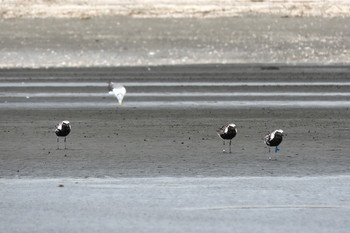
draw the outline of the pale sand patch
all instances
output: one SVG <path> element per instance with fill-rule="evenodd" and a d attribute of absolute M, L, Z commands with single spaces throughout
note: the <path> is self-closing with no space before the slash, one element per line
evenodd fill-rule
<path fill-rule="evenodd" d="M 323 17 L 350 16 L 350 1 L 334 0 L 330 0 L 318 1 L 314 0 L 292 1 L 270 0 L 239 0 L 235 1 L 227 0 L 191 0 L 187 1 L 183 0 L 176 1 L 170 0 L 121 0 L 117 1 L 107 0 L 93 0 L 93 1 L 79 0 L 2 0 L 0 7 L 0 18 L 16 18 L 20 17 L 27 18 L 44 18 L 48 17 L 69 18 L 86 18 L 115 15 L 138 17 L 194 17 L 198 18 L 205 17 L 224 17 L 237 16 L 245 14 L 269 14 L 287 17 L 321 16 Z"/>

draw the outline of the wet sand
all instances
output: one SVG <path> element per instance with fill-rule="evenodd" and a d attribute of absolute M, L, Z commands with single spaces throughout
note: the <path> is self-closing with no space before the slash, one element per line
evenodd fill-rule
<path fill-rule="evenodd" d="M 113 177 L 196 176 L 297 176 L 341 174 L 349 174 L 349 145 L 348 141 L 349 111 L 344 109 L 321 110 L 317 109 L 232 109 L 189 109 L 185 110 L 153 109 L 82 110 L 15 110 L 1 111 L 2 134 L 1 177 Z M 280 146 L 281 152 L 271 154 L 275 160 L 269 161 L 267 151 L 261 139 L 267 131 L 282 127 L 288 135 Z M 216 134 L 217 127 L 233 121 L 238 127 L 238 135 L 233 141 L 233 154 L 222 153 L 222 142 Z M 56 138 L 53 132 L 54 123 L 67 118 L 72 124 L 72 132 L 68 139 L 68 150 L 56 150 Z"/>
<path fill-rule="evenodd" d="M 349 68 L 345 66 L 202 65 L 198 66 L 179 66 L 65 69 L 4 69 L 0 71 L 0 148 L 0 194 L 2 198 L 0 204 L 0 232 L 94 232 L 98 231 L 145 232 L 216 232 L 251 232 L 257 229 L 262 232 L 347 232 L 349 228 L 348 218 L 350 209 L 348 194 L 350 166 L 349 117 Z M 215 132 L 220 126 L 232 122 L 237 125 L 238 134 L 233 141 L 233 153 L 223 153 L 222 141 Z M 264 133 L 281 127 L 287 134 L 278 153 L 269 153 L 263 142 Z M 128 83 L 124 107 L 118 106 L 114 98 L 106 93 L 109 79 Z M 68 137 L 66 151 L 62 140 L 58 149 L 53 126 L 63 120 L 70 120 L 73 130 Z M 216 93 L 235 93 L 240 95 L 221 96 Z M 155 85 L 150 83 L 169 83 L 173 85 Z M 205 85 L 213 82 L 218 85 Z"/>
<path fill-rule="evenodd" d="M 20 177 L 101 177 L 210 176 L 214 177 L 229 176 L 309 176 L 349 174 L 349 119 L 348 96 L 323 97 L 318 95 L 309 97 L 283 97 L 275 96 L 261 97 L 260 93 L 283 92 L 287 90 L 292 93 L 307 92 L 347 93 L 348 87 L 340 84 L 346 82 L 349 72 L 347 67 L 301 67 L 288 66 L 266 71 L 258 66 L 225 66 L 214 69 L 207 66 L 181 67 L 154 67 L 151 73 L 145 73 L 148 67 L 113 69 L 35 70 L 24 72 L 17 70 L 2 71 L 3 83 L 14 83 L 35 84 L 39 81 L 47 84 L 54 83 L 63 78 L 63 84 L 68 80 L 81 83 L 101 81 L 102 85 L 87 87 L 82 86 L 72 87 L 59 86 L 55 87 L 2 87 L 2 102 L 0 106 L 1 138 L 0 176 L 9 178 Z M 239 91 L 250 94 L 242 97 L 231 96 L 224 97 L 225 101 L 216 103 L 220 96 L 206 96 L 208 91 L 207 87 L 195 86 L 185 90 L 198 95 L 194 100 L 193 97 L 175 96 L 165 97 L 168 92 L 181 93 L 183 87 L 165 87 L 129 87 L 124 107 L 118 106 L 112 96 L 80 97 L 51 96 L 25 98 L 24 95 L 43 92 L 50 93 L 107 93 L 106 81 L 114 75 L 120 80 L 135 81 L 134 85 L 157 81 L 177 83 L 203 81 L 212 76 L 233 86 L 242 77 L 253 82 L 258 80 L 271 81 L 309 81 L 340 82 L 335 86 L 259 86 L 255 87 L 245 86 L 231 87 L 235 93 Z M 233 141 L 233 154 L 222 153 L 222 142 L 215 132 L 220 126 L 234 121 L 238 128 L 238 135 Z M 262 139 L 267 132 L 278 128 L 283 129 L 287 134 L 278 153 L 272 153 L 273 161 L 268 160 L 268 151 Z M 69 120 L 72 125 L 72 132 L 68 137 L 67 150 L 57 149 L 54 125 L 63 120 Z M 164 93 L 163 97 L 144 97 L 146 91 L 158 94 Z M 15 91 L 28 93 L 18 97 L 7 97 Z M 222 87 L 212 87 L 211 93 L 221 93 Z M 322 107 L 318 102 L 323 103 L 325 97 L 329 105 Z M 274 104 L 276 100 L 288 104 L 282 106 Z M 201 73 L 208 68 L 214 73 Z M 263 105 L 266 97 L 270 104 Z M 89 72 L 90 76 L 78 76 Z M 143 101 L 150 104 L 136 104 Z M 241 105 L 240 102 L 253 104 Z M 128 98 L 128 94 L 136 96 Z M 63 149 L 63 141 L 59 146 Z"/>
<path fill-rule="evenodd" d="M 349 36 L 348 3 L 337 9 L 336 3 L 313 6 L 309 0 L 291 8 L 275 4 L 273 9 L 267 2 L 248 1 L 248 9 L 225 5 L 225 11 L 210 10 L 203 12 L 202 6 L 175 14 L 178 8 L 172 4 L 170 11 L 160 8 L 136 12 L 131 9 L 115 14 L 111 11 L 106 15 L 99 9 L 84 4 L 67 14 L 64 8 L 51 7 L 54 1 L 39 1 L 39 7 L 17 6 L 5 1 L 0 13 L 0 136 L 0 197 L 0 232 L 7 232 L 207 232 L 293 232 L 348 232 L 349 200 L 349 71 Z M 233 141 L 233 154 L 222 153 L 222 140 L 215 134 L 218 127 L 233 121 L 238 127 L 238 135 Z M 278 153 L 271 153 L 272 161 L 262 139 L 266 132 L 280 127 L 287 133 Z M 124 107 L 118 107 L 113 98 L 107 94 L 107 82 L 112 80 L 127 84 L 127 94 Z M 72 121 L 72 132 L 68 137 L 67 150 L 57 148 L 54 125 L 63 120 Z M 238 17 L 232 10 L 243 10 Z M 250 5 L 263 7 L 255 11 Z M 41 3 L 48 7 L 44 12 Z M 220 0 L 216 6 L 222 7 Z M 261 14 L 265 8 L 269 12 Z"/>

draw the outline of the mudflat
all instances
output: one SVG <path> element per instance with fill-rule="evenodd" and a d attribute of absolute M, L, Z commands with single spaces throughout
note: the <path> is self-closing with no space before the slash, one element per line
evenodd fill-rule
<path fill-rule="evenodd" d="M 349 226 L 349 104 L 349 18 L 348 3 L 315 3 L 311 0 L 300 3 L 277 3 L 272 5 L 270 1 L 242 1 L 238 3 L 222 5 L 222 1 L 209 1 L 214 8 L 201 7 L 208 1 L 191 1 L 199 4 L 197 8 L 169 4 L 164 6 L 129 4 L 139 9 L 114 7 L 119 11 L 115 12 L 107 5 L 100 8 L 80 1 L 78 8 L 65 7 L 64 1 L 31 1 L 30 6 L 20 1 L 3 1 L 0 17 L 0 148 L 0 197 L 0 232 L 223 232 L 316 232 L 348 232 Z M 215 131 L 224 124 L 233 123 L 237 124 L 238 134 L 233 141 L 233 153 L 223 153 L 222 141 Z M 262 137 L 269 131 L 281 128 L 286 134 L 278 153 L 268 153 Z M 121 107 L 107 92 L 107 81 L 115 81 L 126 85 L 125 106 Z M 66 151 L 61 138 L 58 150 L 54 131 L 55 125 L 63 120 L 70 120 L 73 132 L 68 136 Z"/>
<path fill-rule="evenodd" d="M 293 232 L 347 232 L 349 228 L 349 151 L 349 68 L 345 66 L 291 66 L 246 64 L 242 65 L 213 65 L 105 68 L 19 69 L 3 69 L 0 73 L 0 148 L 1 217 L 0 232 L 97 232 L 121 231 L 126 232 L 199 232 L 230 232 L 234 231 L 251 232 L 258 229 L 262 232 L 286 231 Z M 224 124 L 234 122 L 239 132 L 233 140 L 232 153 L 223 153 L 222 141 L 215 131 Z M 278 152 L 269 153 L 263 142 L 264 134 L 275 129 L 283 129 L 286 134 Z M 125 84 L 127 91 L 123 106 L 119 106 L 114 98 L 107 93 L 108 79 Z M 68 137 L 66 151 L 61 138 L 57 149 L 54 125 L 64 120 L 71 121 L 72 131 Z"/>
<path fill-rule="evenodd" d="M 300 176 L 342 174 L 349 174 L 349 108 L 311 108 L 297 107 L 293 108 L 273 107 L 216 107 L 186 107 L 182 108 L 166 107 L 128 107 L 124 107 L 102 108 L 39 108 L 35 109 L 21 108 L 0 108 L 1 136 L 0 177 L 120 177 L 191 176 Z M 215 131 L 223 125 L 232 122 L 237 125 L 238 135 L 233 140 L 233 154 L 222 153 L 222 141 Z M 282 128 L 287 135 L 280 146 L 281 150 L 277 153 L 272 152 L 272 161 L 268 160 L 268 151 L 263 142 L 263 136 L 269 131 Z M 54 130 L 54 125 L 63 120 L 70 120 L 73 132 L 67 137 L 67 150 L 63 150 L 64 146 L 62 138 L 58 150 Z"/>
<path fill-rule="evenodd" d="M 0 96 L 1 152 L 0 157 L 0 177 L 154 177 L 159 176 L 184 177 L 209 176 L 213 177 L 230 176 L 313 176 L 349 174 L 350 147 L 349 142 L 349 68 L 345 66 L 275 66 L 259 64 L 255 65 L 209 65 L 103 68 L 37 69 L 1 69 Z M 237 125 L 238 134 L 233 140 L 232 154 L 223 153 L 223 143 L 215 131 L 229 122 Z M 280 152 L 270 154 L 263 141 L 264 134 L 276 129 L 283 129 L 287 135 L 280 146 Z M 64 120 L 71 121 L 72 131 L 68 136 L 66 151 L 61 138 L 58 151 L 54 131 L 55 125 Z M 113 96 L 108 95 L 107 80 L 125 84 L 127 91 L 123 106 L 119 106 Z M 224 149 L 228 151 L 228 143 Z M 267 160 L 271 154 L 272 160 Z"/>

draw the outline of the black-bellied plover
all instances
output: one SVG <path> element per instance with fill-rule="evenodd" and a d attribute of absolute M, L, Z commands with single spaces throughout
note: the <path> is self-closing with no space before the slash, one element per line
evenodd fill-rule
<path fill-rule="evenodd" d="M 230 140 L 229 143 L 229 153 L 231 153 L 231 149 L 232 139 L 236 136 L 237 132 L 236 125 L 232 123 L 231 124 L 225 125 L 220 128 L 217 132 L 219 136 L 223 139 L 223 147 L 225 147 L 225 140 Z M 223 152 L 225 152 L 225 148 L 223 148 Z"/>
<path fill-rule="evenodd" d="M 57 149 L 59 149 L 59 137 L 64 137 L 65 150 L 67 148 L 66 145 L 66 138 L 69 133 L 70 133 L 71 129 L 71 127 L 70 122 L 65 120 L 66 121 L 63 121 L 57 125 L 56 126 L 55 133 L 57 136 Z"/>
<path fill-rule="evenodd" d="M 279 146 L 283 139 L 283 130 L 279 129 L 278 130 L 274 130 L 274 131 L 265 135 L 264 140 L 265 144 L 269 147 L 269 154 L 270 152 L 270 147 L 275 147 L 275 152 L 277 153 L 279 151 L 278 144 Z M 269 158 L 271 161 L 271 156 Z"/>

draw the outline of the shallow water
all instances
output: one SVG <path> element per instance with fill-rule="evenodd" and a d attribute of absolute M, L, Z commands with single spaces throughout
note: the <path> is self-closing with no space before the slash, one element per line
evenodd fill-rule
<path fill-rule="evenodd" d="M 94 232 L 98 231 L 105 232 L 112 230 L 126 232 L 165 232 L 182 232 L 185 228 L 187 232 L 232 232 L 233 228 L 243 232 L 253 232 L 257 229 L 261 232 L 281 231 L 286 232 L 347 232 L 350 226 L 348 219 L 350 208 L 350 202 L 348 198 L 350 180 L 349 176 L 325 176 L 323 177 L 189 177 L 176 178 L 168 177 L 146 178 L 99 178 L 79 179 L 67 177 L 52 179 L 0 179 L 2 202 L 0 209 L 4 214 L 0 220 L 0 229 L 4 232 L 12 232 L 35 231 L 44 232 L 51 229 L 57 232 L 74 231 Z M 17 224 L 20 218 L 21 224 Z"/>

